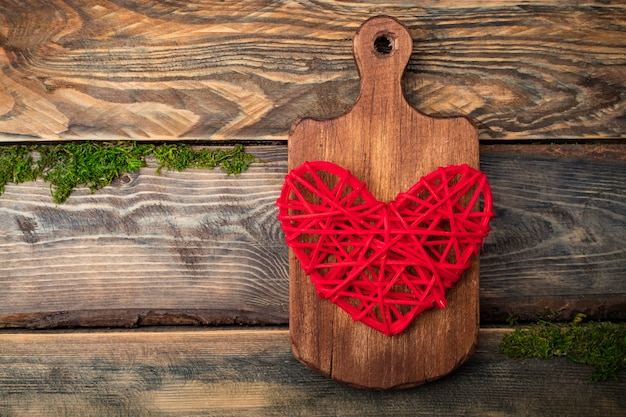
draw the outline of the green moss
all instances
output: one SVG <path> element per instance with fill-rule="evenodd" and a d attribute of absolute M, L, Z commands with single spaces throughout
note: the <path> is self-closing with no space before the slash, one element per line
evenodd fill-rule
<path fill-rule="evenodd" d="M 0 147 L 0 194 L 4 193 L 6 183 L 21 183 L 36 180 L 37 174 L 34 165 L 30 147 L 15 145 L 11 146 Z"/>
<path fill-rule="evenodd" d="M 563 324 L 542 321 L 526 326 L 519 326 L 510 334 L 505 335 L 500 346 L 500 351 L 515 359 L 539 358 L 550 359 L 556 356 L 565 356 L 577 363 L 592 365 L 595 369 L 591 379 L 595 381 L 603 381 L 609 379 L 616 379 L 619 372 L 626 367 L 626 324 L 606 322 L 584 322 L 585 315 L 579 314 L 572 322 Z"/>
<path fill-rule="evenodd" d="M 79 186 L 86 186 L 93 192 L 110 184 L 126 172 L 134 172 L 145 165 L 145 157 L 151 153 L 154 147 L 150 145 L 140 145 L 130 142 L 119 142 L 115 143 L 105 142 L 86 142 L 82 143 L 66 143 L 50 147 L 40 146 L 36 148 L 40 155 L 37 165 L 39 175 L 46 181 L 50 183 L 53 199 L 58 203 L 66 201 L 74 189 Z"/>
<path fill-rule="evenodd" d="M 77 187 L 84 186 L 93 192 L 110 184 L 125 173 L 134 172 L 146 164 L 146 158 L 153 154 L 157 161 L 159 174 L 163 167 L 180 171 L 189 168 L 220 168 L 229 174 L 238 174 L 246 170 L 254 160 L 254 156 L 245 152 L 242 146 L 238 145 L 231 149 L 192 149 L 188 144 L 165 144 L 158 146 L 127 141 L 116 142 L 70 142 L 54 145 L 22 145 L 0 146 L 0 195 L 4 192 L 6 183 L 20 183 L 41 178 L 51 184 L 51 194 L 56 203 L 63 203 Z"/>
<path fill-rule="evenodd" d="M 154 154 L 161 166 L 156 171 L 160 173 L 162 167 L 172 170 L 181 171 L 188 168 L 204 168 L 213 169 L 218 167 L 230 174 L 239 174 L 248 169 L 249 165 L 254 161 L 254 156 L 245 152 L 242 145 L 236 145 L 232 150 L 218 149 L 210 149 L 206 148 L 197 150 L 193 150 L 190 146 L 183 144 L 166 144 L 155 149 Z"/>

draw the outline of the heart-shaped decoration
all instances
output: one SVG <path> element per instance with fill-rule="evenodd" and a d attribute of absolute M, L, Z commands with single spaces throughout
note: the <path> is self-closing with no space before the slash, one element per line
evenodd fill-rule
<path fill-rule="evenodd" d="M 347 170 L 330 162 L 316 161 L 305 163 L 287 174 L 278 202 L 279 216 L 287 241 L 314 285 L 319 297 L 330 300 L 351 315 L 354 320 L 360 321 L 389 336 L 402 333 L 417 315 L 435 306 L 446 307 L 445 291 L 459 280 L 471 263 L 471 257 L 477 254 L 489 230 L 488 223 L 493 216 L 491 191 L 485 174 L 466 165 L 445 166 L 422 178 L 406 192 L 402 192 L 390 203 L 380 202 L 370 193 L 366 186 Z"/>

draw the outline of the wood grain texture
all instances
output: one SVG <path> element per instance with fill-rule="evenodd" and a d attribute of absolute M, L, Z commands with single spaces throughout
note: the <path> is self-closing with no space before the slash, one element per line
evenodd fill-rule
<path fill-rule="evenodd" d="M 3 417 L 110 416 L 296 416 L 319 415 L 364 416 L 479 416 L 492 415 L 523 416 L 617 416 L 626 413 L 625 380 L 596 383 L 589 381 L 593 368 L 575 364 L 564 358 L 547 361 L 538 359 L 516 362 L 496 352 L 504 330 L 481 330 L 477 352 L 468 362 L 452 374 L 430 384 L 415 389 L 396 391 L 376 391 L 351 388 L 315 374 L 296 361 L 290 352 L 288 330 L 256 330 L 156 332 L 141 331 L 52 334 L 48 333 L 0 334 L 0 413 Z"/>
<path fill-rule="evenodd" d="M 570 318 L 578 311 L 610 318 L 626 319 L 626 284 L 623 279 L 626 267 L 626 146 L 606 146 L 482 147 L 486 157 L 481 159 L 481 168 L 487 173 L 492 185 L 496 216 L 490 224 L 493 228 L 481 257 L 481 310 L 488 311 L 488 319 L 501 320 L 511 315 L 526 319 L 536 318 L 540 309 L 562 318 Z"/>
<path fill-rule="evenodd" d="M 389 201 L 410 188 L 422 177 L 442 166 L 466 164 L 478 169 L 479 159 L 479 146 L 476 129 L 466 118 L 431 118 L 416 111 L 404 98 L 400 82 L 412 50 L 412 42 L 409 32 L 397 21 L 388 17 L 376 17 L 366 21 L 354 34 L 354 53 L 361 80 L 359 96 L 351 109 L 339 117 L 326 120 L 302 119 L 291 128 L 288 144 L 288 164 L 290 171 L 309 161 L 329 161 L 346 169 L 365 184 L 378 201 Z M 406 330 L 392 337 L 354 320 L 351 316 L 330 301 L 321 299 L 294 252 L 290 249 L 290 327 L 292 348 L 296 357 L 312 369 L 334 379 L 356 386 L 383 389 L 416 386 L 447 374 L 464 362 L 475 348 L 479 325 L 479 263 L 475 259 L 459 281 L 445 294 L 450 304 L 444 309 L 434 308 L 417 316 Z M 381 35 L 389 42 L 389 52 L 378 52 L 374 44 Z M 393 314 L 380 307 L 379 315 Z M 384 258 L 393 259 L 395 254 L 390 251 Z M 320 263 L 340 262 L 323 258 Z M 381 276 L 371 276 L 370 280 L 383 280 Z M 346 287 L 346 293 L 360 290 Z M 420 354 L 425 360 L 415 360 Z M 393 272 L 380 273 L 391 276 Z M 367 268 L 376 269 L 371 263 Z M 395 367 L 390 371 L 390 362 Z"/>
<path fill-rule="evenodd" d="M 49 186 L 38 181 L 10 189 L 0 198 L 0 248 L 3 257 L 0 266 L 0 285 L 3 289 L 0 310 L 5 322 L 19 322 L 21 315 L 11 317 L 11 313 L 54 313 L 35 316 L 43 326 L 50 320 L 68 325 L 89 322 L 102 326 L 104 316 L 118 325 L 136 325 L 143 321 L 154 324 L 170 320 L 195 323 L 284 322 L 287 314 L 287 266 L 284 238 L 276 219 L 275 201 L 285 173 L 286 155 L 275 148 L 249 148 L 260 161 L 242 176 L 228 176 L 218 171 L 189 170 L 181 173 L 163 171 L 160 176 L 156 174 L 154 163 L 137 174 L 126 176 L 103 192 L 92 195 L 87 191 L 79 191 L 60 207 L 50 200 Z"/>
<path fill-rule="evenodd" d="M 479 124 L 481 139 L 578 138 L 625 138 L 626 99 L 626 5 L 622 2 L 598 2 L 545 0 L 532 2 L 488 1 L 413 1 L 395 5 L 366 2 L 233 1 L 215 2 L 68 1 L 4 0 L 0 6 L 0 141 L 60 139 L 285 139 L 290 124 L 304 116 L 331 118 L 349 109 L 358 93 L 358 79 L 351 52 L 352 33 L 369 17 L 383 13 L 396 17 L 410 28 L 415 46 L 403 86 L 412 105 L 429 115 L 468 116 Z"/>
<path fill-rule="evenodd" d="M 288 322 L 288 255 L 274 205 L 287 170 L 287 146 L 247 147 L 264 162 L 254 165 L 240 177 L 229 177 L 218 171 L 165 172 L 157 177 L 154 163 L 93 195 L 82 189 L 61 206 L 53 204 L 48 184 L 42 182 L 8 185 L 0 200 L 0 326 L 44 328 L 75 326 L 134 326 L 164 324 L 280 323 Z M 481 321 L 503 321 L 511 315 L 534 320 L 547 311 L 554 311 L 559 319 L 568 319 L 581 310 L 594 318 L 626 319 L 626 165 L 626 145 L 501 146 L 481 146 L 481 166 L 492 184 L 497 217 L 491 221 L 492 230 L 481 256 Z"/>

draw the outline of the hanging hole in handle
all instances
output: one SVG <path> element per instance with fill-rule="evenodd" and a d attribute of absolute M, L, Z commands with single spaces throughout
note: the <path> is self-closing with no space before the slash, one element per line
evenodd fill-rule
<path fill-rule="evenodd" d="M 386 55 L 390 54 L 393 50 L 393 40 L 389 34 L 383 34 L 376 37 L 374 41 L 374 49 L 378 54 L 382 55 Z"/>

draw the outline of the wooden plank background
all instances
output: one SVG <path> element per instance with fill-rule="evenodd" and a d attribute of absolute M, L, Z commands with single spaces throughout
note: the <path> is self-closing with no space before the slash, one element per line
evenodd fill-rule
<path fill-rule="evenodd" d="M 287 168 L 287 155 L 285 146 L 247 147 L 261 160 L 239 177 L 229 177 L 218 171 L 194 170 L 156 174 L 154 163 L 92 195 L 81 189 L 61 206 L 53 204 L 48 184 L 42 182 L 8 185 L 0 201 L 0 246 L 4 258 L 0 266 L 0 326 L 50 327 L 61 326 L 128 326 L 166 324 L 288 323 L 288 301 L 287 248 L 277 219 L 275 203 Z M 481 147 L 481 165 L 492 183 L 496 216 L 481 259 L 481 316 L 483 321 L 503 321 L 511 316 L 527 319 L 537 318 L 549 311 L 564 319 L 582 311 L 595 318 L 626 318 L 626 187 L 626 145 L 529 145 Z"/>
<path fill-rule="evenodd" d="M 480 334 L 477 353 L 453 374 L 415 389 L 396 391 L 376 391 L 351 388 L 314 374 L 295 360 L 290 350 L 288 330 L 145 331 L 73 333 L 0 334 L 0 415 L 37 417 L 78 416 L 219 416 L 380 416 L 384 415 L 405 416 L 571 416 L 619 416 L 626 409 L 625 382 L 595 383 L 589 381 L 593 368 L 574 364 L 564 358 L 547 361 L 537 359 L 517 362 L 495 352 L 504 331 L 483 329 Z"/>
<path fill-rule="evenodd" d="M 405 79 L 405 93 L 412 104 L 429 115 L 469 115 L 479 126 L 481 139 L 579 138 L 625 138 L 626 6 L 623 1 L 602 2 L 542 0 L 530 3 L 506 1 L 413 1 L 395 5 L 374 2 L 302 1 L 145 2 L 135 1 L 31 1 L 5 0 L 0 5 L 0 141 L 16 141 L 48 139 L 284 139 L 291 123 L 303 116 L 330 118 L 348 110 L 358 93 L 358 78 L 350 44 L 356 28 L 371 15 L 386 14 L 399 18 L 411 30 L 415 46 Z"/>
<path fill-rule="evenodd" d="M 481 165 L 493 185 L 496 216 L 481 259 L 481 320 L 500 326 L 510 315 L 529 320 L 547 315 L 566 320 L 582 310 L 593 318 L 626 319 L 626 48 L 626 4 L 622 1 L 481 1 L 423 0 L 393 5 L 370 1 L 299 1 L 145 2 L 132 0 L 0 1 L 0 143 L 101 139 L 174 140 L 256 144 L 247 148 L 262 160 L 239 178 L 202 170 L 155 174 L 155 163 L 92 195 L 81 189 L 64 205 L 54 205 L 45 182 L 8 185 L 0 206 L 0 416 L 77 415 L 361 415 L 624 415 L 624 379 L 595 385 L 586 380 L 592 370 L 563 360 L 515 362 L 495 352 L 505 330 L 482 328 L 477 354 L 452 375 L 407 392 L 358 391 L 321 378 L 296 362 L 289 350 L 287 252 L 276 218 L 275 201 L 287 168 L 286 139 L 290 124 L 304 116 L 330 118 L 348 110 L 358 95 L 358 77 L 350 48 L 355 29 L 369 17 L 380 14 L 395 16 L 409 27 L 415 49 L 403 81 L 407 100 L 428 115 L 470 117 L 478 125 L 481 141 Z M 170 325 L 265 325 L 243 329 L 166 327 Z M 143 329 L 91 330 L 86 327 L 138 327 Z M 588 144 L 546 145 L 551 139 Z M 80 331 L 32 331 L 84 326 Z M 537 140 L 543 145 L 509 145 Z"/>

